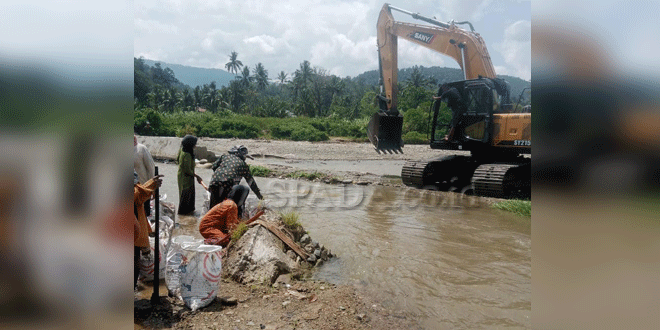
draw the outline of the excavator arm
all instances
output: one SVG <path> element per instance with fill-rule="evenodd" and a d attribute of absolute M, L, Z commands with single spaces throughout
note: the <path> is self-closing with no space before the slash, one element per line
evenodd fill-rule
<path fill-rule="evenodd" d="M 464 73 L 464 79 L 476 79 L 480 77 L 491 78 L 497 78 L 484 41 L 478 33 L 460 28 L 455 24 L 471 24 L 467 22 L 448 24 L 394 7 L 386 3 L 382 7 L 377 24 L 377 37 L 381 82 L 381 93 L 378 97 L 380 108 L 380 112 L 374 115 L 368 127 L 369 138 L 377 150 L 399 151 L 403 144 L 401 140 L 401 127 L 403 122 L 397 109 L 398 49 L 397 42 L 399 37 L 451 57 L 459 64 Z M 433 25 L 422 25 L 400 22 L 393 19 L 392 10 L 402 12 Z"/>

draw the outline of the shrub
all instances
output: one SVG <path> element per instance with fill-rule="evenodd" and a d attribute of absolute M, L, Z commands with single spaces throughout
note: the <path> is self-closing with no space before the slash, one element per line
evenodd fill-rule
<path fill-rule="evenodd" d="M 264 177 L 268 177 L 272 172 L 272 170 L 268 168 L 262 166 L 256 165 L 251 165 L 249 166 L 252 176 Z"/>
<path fill-rule="evenodd" d="M 429 143 L 429 141 L 426 134 L 414 131 L 413 131 L 406 133 L 402 138 L 405 144 L 425 144 Z"/>
<path fill-rule="evenodd" d="M 327 134 L 311 127 L 301 127 L 293 130 L 291 134 L 291 140 L 296 141 L 310 141 L 312 142 L 329 140 Z"/>
<path fill-rule="evenodd" d="M 282 221 L 287 228 L 294 230 L 301 226 L 300 222 L 299 221 L 299 214 L 293 211 L 286 213 L 281 213 L 280 216 Z"/>
<path fill-rule="evenodd" d="M 248 228 L 245 222 L 239 222 L 239 223 L 235 228 L 231 234 L 231 239 L 232 241 L 236 241 L 240 239 L 247 230 Z"/>
<path fill-rule="evenodd" d="M 197 135 L 197 129 L 188 124 L 186 124 L 185 127 L 179 128 L 177 131 L 176 136 L 179 137 L 183 137 L 186 135 Z"/>
<path fill-rule="evenodd" d="M 312 181 L 318 178 L 321 178 L 325 176 L 323 173 L 317 172 L 295 171 L 286 175 L 286 177 L 296 179 L 303 178 Z"/>
<path fill-rule="evenodd" d="M 237 119 L 229 118 L 231 119 L 223 119 L 215 118 L 215 119 L 204 124 L 199 132 L 200 136 L 216 138 L 237 138 L 246 139 L 258 137 L 260 132 L 257 126 L 248 122 Z"/>
<path fill-rule="evenodd" d="M 531 217 L 531 201 L 515 200 L 506 200 L 508 201 L 499 202 L 492 205 L 492 207 L 502 210 L 509 211 L 524 217 Z"/>

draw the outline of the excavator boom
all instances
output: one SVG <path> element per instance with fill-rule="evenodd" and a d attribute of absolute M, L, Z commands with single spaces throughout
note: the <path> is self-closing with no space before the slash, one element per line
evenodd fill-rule
<path fill-rule="evenodd" d="M 492 78 L 496 77 L 491 60 L 484 42 L 478 33 L 461 29 L 454 23 L 445 23 L 391 6 L 386 3 L 382 7 L 377 24 L 377 38 L 381 80 L 381 93 L 378 97 L 380 112 L 374 115 L 367 129 L 369 138 L 377 150 L 400 151 L 403 145 L 401 138 L 403 119 L 397 108 L 398 57 L 397 52 L 398 48 L 397 41 L 401 38 L 454 58 L 463 70 L 465 79 L 475 79 L 481 77 Z M 429 26 L 400 22 L 393 19 L 392 10 L 402 12 L 418 19 L 434 25 Z M 472 30 L 472 25 L 468 22 L 462 22 L 470 25 Z"/>

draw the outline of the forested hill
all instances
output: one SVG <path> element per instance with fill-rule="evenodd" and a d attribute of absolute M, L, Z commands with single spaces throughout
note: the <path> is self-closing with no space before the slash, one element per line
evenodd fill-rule
<path fill-rule="evenodd" d="M 197 86 L 201 86 L 205 84 L 209 84 L 215 80 L 217 87 L 228 86 L 230 81 L 234 79 L 235 75 L 224 70 L 220 69 L 201 68 L 188 66 L 177 64 L 172 64 L 154 60 L 144 59 L 144 63 L 150 66 L 155 66 L 156 63 L 160 63 L 163 68 L 169 67 L 174 73 L 176 77 L 180 82 L 193 88 Z"/>
<path fill-rule="evenodd" d="M 441 67 L 429 67 L 417 66 L 422 76 L 428 79 L 434 78 L 437 84 L 448 82 L 463 80 L 463 74 L 461 69 Z M 498 75 L 498 77 L 504 79 L 510 84 L 511 90 L 511 95 L 517 97 L 523 89 L 531 87 L 531 82 L 516 77 L 505 75 Z M 372 70 L 363 73 L 352 79 L 355 81 L 360 82 L 366 85 L 377 85 L 380 76 L 378 70 Z M 399 84 L 410 79 L 414 68 L 399 69 L 398 78 Z"/>

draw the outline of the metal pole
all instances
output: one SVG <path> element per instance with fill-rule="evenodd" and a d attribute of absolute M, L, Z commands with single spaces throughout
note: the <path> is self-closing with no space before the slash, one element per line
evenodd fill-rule
<path fill-rule="evenodd" d="M 389 7 L 391 10 L 395 10 L 406 14 L 411 16 L 415 19 L 421 20 L 431 24 L 439 26 L 445 28 L 450 28 L 450 25 L 430 18 L 421 15 L 416 13 L 413 13 L 409 11 L 396 7 L 390 5 Z"/>
<path fill-rule="evenodd" d="M 154 272 L 153 289 L 153 293 L 151 299 L 151 305 L 159 305 L 160 301 L 159 296 L 159 286 L 160 282 L 159 271 L 160 271 L 159 266 L 160 261 L 159 254 L 160 256 L 159 245 L 159 187 L 155 191 L 155 235 L 154 239 L 155 243 L 154 250 Z M 158 166 L 155 166 L 155 175 L 158 176 Z"/>
<path fill-rule="evenodd" d="M 458 46 L 461 51 L 462 59 L 462 64 L 464 76 L 464 80 L 467 80 L 466 66 L 465 59 L 465 50 L 464 50 L 466 45 L 463 43 L 459 43 Z"/>

